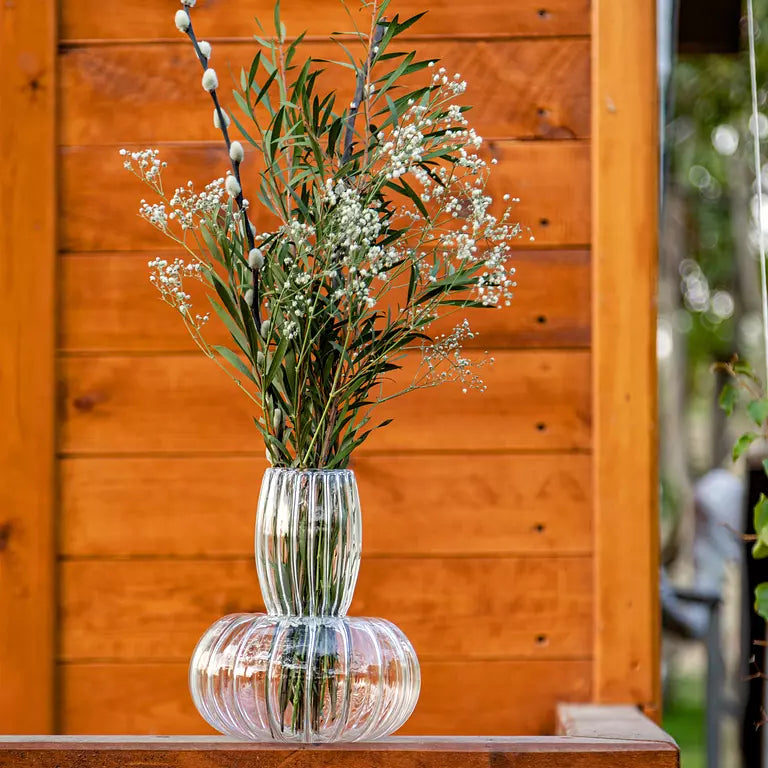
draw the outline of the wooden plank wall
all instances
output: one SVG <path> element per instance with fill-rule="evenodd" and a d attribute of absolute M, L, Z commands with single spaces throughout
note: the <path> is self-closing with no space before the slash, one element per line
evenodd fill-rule
<path fill-rule="evenodd" d="M 5 733 L 50 732 L 54 722 L 54 601 L 55 399 L 56 213 L 56 52 L 57 24 L 55 0 L 42 0 L 37 3 L 0 3 L 0 113 L 0 210 L 4 211 L 0 231 L 0 731 Z"/>
<path fill-rule="evenodd" d="M 479 343 L 492 349 L 497 364 L 487 370 L 487 394 L 467 395 L 445 388 L 392 405 L 396 422 L 374 439 L 355 463 L 364 507 L 364 558 L 353 613 L 386 616 L 407 631 L 422 659 L 424 692 L 406 733 L 530 734 L 552 732 L 556 701 L 590 699 L 593 674 L 593 541 L 591 472 L 590 305 L 590 48 L 588 0 L 435 0 L 394 2 L 401 15 L 431 8 L 413 41 L 424 54 L 441 58 L 468 80 L 476 127 L 499 162 L 494 188 L 520 197 L 519 216 L 537 239 L 521 241 L 517 261 L 520 291 L 512 309 L 492 317 Z M 261 608 L 251 550 L 254 497 L 265 462 L 247 408 L 225 378 L 198 354 L 147 283 L 146 261 L 169 245 L 133 214 L 143 191 L 120 166 L 118 147 L 159 146 L 169 163 L 170 179 L 206 181 L 226 168 L 191 52 L 174 28 L 172 0 L 62 0 L 60 7 L 60 312 L 59 535 L 58 730 L 65 733 L 207 733 L 186 691 L 186 664 L 197 638 L 214 619 L 228 612 Z M 197 33 L 214 43 L 214 62 L 221 74 L 250 60 L 254 14 L 270 19 L 267 0 L 197 0 Z M 284 0 L 288 32 L 322 33 L 348 25 L 336 0 Z M 313 39 L 311 49 L 324 52 L 328 45 Z"/>

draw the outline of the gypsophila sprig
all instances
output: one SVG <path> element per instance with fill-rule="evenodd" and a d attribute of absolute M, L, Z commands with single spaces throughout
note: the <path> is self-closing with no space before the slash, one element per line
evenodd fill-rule
<path fill-rule="evenodd" d="M 487 354 L 476 357 L 465 350 L 477 337 L 465 316 L 468 310 L 508 306 L 515 286 L 510 247 L 522 232 L 511 214 L 515 199 L 506 194 L 500 207 L 487 192 L 490 164 L 481 154 L 483 143 L 467 119 L 462 99 L 468 86 L 459 74 L 398 48 L 399 39 L 420 17 L 386 17 L 387 0 L 364 3 L 370 12 L 368 31 L 333 36 L 338 42 L 358 44 L 361 55 L 352 72 L 355 89 L 351 102 L 321 88 L 321 71 L 335 64 L 302 56 L 302 36 L 290 42 L 276 6 L 273 36 L 256 36 L 259 49 L 250 67 L 241 72 L 233 97 L 236 113 L 221 104 L 219 79 L 209 64 L 211 45 L 196 38 L 191 3 L 187 0 L 175 16 L 176 26 L 188 36 L 213 105 L 213 121 L 225 141 L 230 169 L 198 192 L 191 182 L 167 194 L 162 179 L 163 164 L 156 150 L 122 151 L 125 166 L 149 186 L 157 199 L 141 203 L 139 214 L 183 249 L 187 257 L 149 262 L 150 278 L 164 300 L 177 310 L 200 349 L 225 369 L 256 406 L 255 423 L 264 438 L 269 459 L 275 466 L 341 468 L 373 431 L 389 422 L 372 422 L 374 408 L 386 401 L 422 388 L 451 383 L 465 391 L 485 391 L 481 368 L 493 361 Z M 231 336 L 230 346 L 210 346 L 203 333 L 209 310 L 193 308 L 187 281 L 202 281 L 211 308 Z M 248 190 L 261 219 L 272 223 L 258 234 L 249 216 Z M 455 329 L 444 333 L 434 331 L 436 321 L 456 314 Z M 339 77 L 349 77 L 350 62 L 338 62 Z M 232 122 L 242 135 L 242 142 L 229 139 Z M 408 357 L 411 375 L 396 374 Z M 242 179 L 241 164 L 253 175 Z"/>

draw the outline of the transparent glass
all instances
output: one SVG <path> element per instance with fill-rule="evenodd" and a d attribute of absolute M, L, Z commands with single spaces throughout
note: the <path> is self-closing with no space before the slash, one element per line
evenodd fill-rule
<path fill-rule="evenodd" d="M 196 647 L 190 666 L 190 688 L 196 707 L 208 723 L 224 734 L 249 740 L 315 743 L 369 740 L 383 737 L 400 728 L 414 710 L 420 689 L 420 671 L 415 651 L 402 631 L 384 619 L 347 617 L 360 565 L 361 541 L 361 511 L 355 476 L 351 470 L 310 470 L 268 469 L 264 475 L 259 500 L 255 537 L 256 565 L 267 614 L 235 614 L 221 618 L 208 629 Z"/>

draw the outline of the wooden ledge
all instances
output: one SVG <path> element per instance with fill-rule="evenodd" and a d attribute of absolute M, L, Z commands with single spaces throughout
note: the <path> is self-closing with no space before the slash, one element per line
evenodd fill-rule
<path fill-rule="evenodd" d="M 610 739 L 636 741 L 643 741 L 667 745 L 677 751 L 677 745 L 673 738 L 640 712 L 637 708 L 630 706 L 574 705 L 560 704 L 557 710 L 557 732 L 562 735 L 594 739 Z"/>
<path fill-rule="evenodd" d="M 679 768 L 678 751 L 673 740 L 632 707 L 563 706 L 558 710 L 559 736 L 545 737 L 393 737 L 379 742 L 343 745 L 303 746 L 246 743 L 220 737 L 168 736 L 0 736 L 0 768 L 121 768 L 125 766 L 148 768 L 289 768 L 640 768 Z"/>

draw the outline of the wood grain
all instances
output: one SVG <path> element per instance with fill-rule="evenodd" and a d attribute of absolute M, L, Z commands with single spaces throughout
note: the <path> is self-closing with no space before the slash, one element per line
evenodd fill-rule
<path fill-rule="evenodd" d="M 637 707 L 625 705 L 619 706 L 580 704 L 560 704 L 557 709 L 557 732 L 569 736 L 600 739 L 620 739 L 661 743 L 676 748 L 675 740 L 651 720 L 642 714 Z"/>
<path fill-rule="evenodd" d="M 508 193 L 521 199 L 514 209 L 518 220 L 530 230 L 536 241 L 529 243 L 528 234 L 519 241 L 520 246 L 552 247 L 582 246 L 590 241 L 589 144 L 584 141 L 522 142 L 487 142 L 485 151 L 499 163 L 491 177 L 489 192 L 496 200 Z M 148 190 L 123 169 L 117 146 L 62 148 L 61 153 L 61 192 L 59 210 L 60 243 L 63 251 L 108 251 L 168 249 L 174 244 L 137 216 L 140 198 L 147 197 Z M 169 163 L 166 176 L 167 187 L 183 184 L 190 178 L 202 185 L 226 171 L 226 154 L 219 143 L 161 146 L 162 157 Z M 262 229 L 274 223 L 262 218 L 254 205 L 257 222 Z M 248 189 L 248 167 L 243 164 L 244 188 Z"/>
<path fill-rule="evenodd" d="M 597 0 L 593 8 L 595 51 L 593 122 L 595 129 L 595 151 L 592 171 L 594 220 L 593 311 L 593 391 L 595 458 L 594 466 L 597 604 L 594 690 L 597 702 L 642 704 L 658 715 L 660 699 L 660 619 L 659 596 L 656 338 L 658 163 L 655 3 L 651 0 L 629 3 Z"/>
<path fill-rule="evenodd" d="M 91 46 L 64 50 L 60 58 L 61 144 L 70 146 L 145 143 L 221 140 L 212 123 L 210 100 L 200 87 L 200 68 L 190 44 L 177 44 L 157 45 Z M 589 40 L 537 40 L 501 42 L 464 41 L 450 42 L 422 42 L 416 47 L 419 58 L 439 60 L 452 72 L 459 72 L 470 86 L 460 102 L 473 105 L 470 124 L 485 138 L 565 139 L 586 138 L 589 134 Z M 220 71 L 222 104 L 241 119 L 230 92 L 234 84 L 227 72 L 247 71 L 258 48 L 253 41 L 217 44 L 211 61 Z M 330 65 L 318 81 L 318 93 L 338 92 L 338 105 L 347 104 L 353 99 L 355 80 L 349 70 Z M 297 56 L 333 60 L 344 54 L 331 42 L 306 42 Z M 409 79 L 415 89 L 430 80 L 426 73 L 417 73 Z M 498 99 L 499 92 L 510 94 L 510 98 Z M 385 101 L 378 108 L 386 109 Z"/>
<path fill-rule="evenodd" d="M 55 381 L 54 366 L 56 289 L 55 285 L 56 245 L 55 235 L 56 171 L 55 135 L 57 4 L 51 0 L 34 3 L 0 3 L 0 102 L 4 119 L 0 120 L 0 207 L 4 213 L 0 236 L 0 474 L 0 706 L 0 728 L 4 733 L 49 732 L 54 726 L 54 690 L 53 667 L 54 625 L 53 556 L 55 417 Z"/>
<path fill-rule="evenodd" d="M 400 732 L 406 734 L 433 734 L 470 733 L 478 735 L 497 735 L 515 733 L 531 735 L 553 733 L 555 705 L 559 701 L 581 701 L 590 699 L 591 661 L 493 661 L 475 662 L 467 660 L 460 662 L 423 662 L 422 667 L 422 692 L 416 711 Z M 195 711 L 188 691 L 186 662 L 158 664 L 67 664 L 59 667 L 62 686 L 63 733 L 179 734 L 211 734 L 211 730 Z M 617 762 L 596 764 L 601 768 L 620 766 Z M 628 763 L 634 768 L 640 768 L 643 763 Z M 577 768 L 587 768 L 588 763 L 583 763 Z"/>
<path fill-rule="evenodd" d="M 210 737 L 136 737 L 61 736 L 47 738 L 37 737 L 0 740 L 0 766 L 35 768 L 120 768 L 125 765 L 156 765 L 184 768 L 245 768 L 258 759 L 259 768 L 280 768 L 288 763 L 294 768 L 421 768 L 561 768 L 566 765 L 570 768 L 679 768 L 679 756 L 674 748 L 646 742 L 545 737 L 392 737 L 384 742 L 316 746 L 242 743 Z"/>
<path fill-rule="evenodd" d="M 260 438 L 252 422 L 251 403 L 215 364 L 199 355 L 136 357 L 71 357 L 61 360 L 61 452 L 66 455 L 82 453 L 237 452 L 262 453 Z M 482 370 L 488 391 L 463 394 L 460 385 L 450 384 L 419 391 L 380 406 L 377 418 L 392 417 L 396 422 L 373 435 L 360 449 L 361 453 L 378 452 L 523 450 L 587 450 L 590 444 L 589 353 L 582 351 L 535 352 L 527 351 L 502 351 L 494 353 L 495 363 Z M 397 379 L 405 384 L 413 380 L 413 361 L 406 359 Z"/>
<path fill-rule="evenodd" d="M 384 616 L 402 628 L 422 659 L 547 658 L 588 658 L 591 648 L 591 557 L 419 558 L 368 559 L 364 556 L 350 615 Z M 220 616 L 240 612 L 264 612 L 254 564 L 250 558 L 243 560 L 74 560 L 61 563 L 61 626 L 60 653 L 63 660 L 187 660 L 204 630 Z"/>
<path fill-rule="evenodd" d="M 158 252 L 135 253 L 67 254 L 61 258 L 60 345 L 64 351 L 110 352 L 145 351 L 161 352 L 191 351 L 196 348 L 183 324 L 161 299 L 148 280 L 147 261 L 159 256 Z M 590 302 L 589 291 L 589 253 L 585 251 L 528 251 L 516 254 L 513 261 L 519 286 L 511 306 L 501 311 L 469 310 L 434 325 L 434 333 L 444 332 L 466 315 L 472 327 L 481 333 L 470 344 L 479 348 L 553 347 L 584 347 L 589 345 Z M 212 342 L 226 344 L 230 338 L 215 314 L 207 326 L 206 335 Z M 193 305 L 199 307 L 208 305 L 202 285 L 193 281 L 190 285 Z"/>
<path fill-rule="evenodd" d="M 494 37 L 576 35 L 589 35 L 589 0 L 515 0 L 514 4 L 501 0 L 484 0 L 471 4 L 457 3 L 453 0 L 430 0 L 428 14 L 409 31 L 409 35 Z M 173 5 L 165 5 L 153 0 L 134 0 L 128 5 L 118 4 L 104 14 L 102 0 L 67 0 L 62 6 L 62 38 L 67 43 L 89 40 L 110 41 L 137 39 L 178 39 L 172 24 Z M 272 27 L 272 0 L 220 0 L 209 3 L 199 3 L 194 11 L 194 23 L 204 39 L 247 37 L 258 30 L 253 17 L 260 17 L 267 31 Z M 311 33 L 326 34 L 330 31 L 350 29 L 353 25 L 337 0 L 292 0 L 280 9 L 290 35 L 307 29 Z M 404 19 L 425 9 L 424 3 L 413 0 L 400 0 L 391 7 Z M 365 12 L 358 12 L 356 4 L 348 4 L 358 24 L 368 16 Z"/>
<path fill-rule="evenodd" d="M 353 461 L 364 511 L 365 556 L 417 555 L 430 556 L 500 554 L 589 554 L 592 544 L 591 518 L 590 457 L 578 454 L 510 455 L 484 454 L 452 456 L 427 455 L 362 457 Z M 252 499 L 267 461 L 254 457 L 191 457 L 183 458 L 65 458 L 60 464 L 61 505 L 60 551 L 64 556 L 182 556 L 186 557 L 251 556 L 255 509 Z"/>

